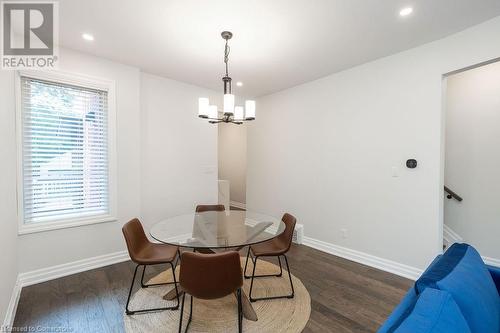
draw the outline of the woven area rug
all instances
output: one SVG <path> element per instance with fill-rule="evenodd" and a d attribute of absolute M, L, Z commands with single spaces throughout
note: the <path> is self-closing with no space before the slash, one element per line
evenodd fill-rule
<path fill-rule="evenodd" d="M 301 332 L 309 319 L 311 309 L 309 293 L 299 279 L 292 275 L 296 296 L 292 299 L 282 299 L 259 301 L 252 303 L 258 317 L 258 321 L 243 320 L 243 332 L 291 332 Z M 194 299 L 193 308 L 193 317 L 188 332 L 237 332 L 237 304 L 236 299 L 232 294 L 222 299 L 205 301 L 206 300 Z M 160 332 L 178 332 L 180 310 L 168 310 L 161 312 L 131 315 L 131 316 L 124 315 L 125 328 L 128 333 L 137 332 L 151 333 Z M 172 289 L 172 285 L 163 286 L 140 289 L 133 295 L 130 305 L 130 309 L 174 305 L 176 301 L 168 302 L 162 299 L 163 295 Z M 287 272 L 283 270 L 283 277 L 258 278 L 254 280 L 253 297 L 259 297 L 286 294 L 290 294 L 290 286 Z M 256 275 L 279 273 L 279 266 L 259 260 L 257 264 Z M 172 274 L 170 269 L 151 279 L 148 283 L 159 283 L 172 281 Z M 183 324 L 184 330 L 189 314 L 189 299 L 186 295 Z M 246 294 L 249 295 L 250 279 L 245 279 L 243 288 Z M 248 275 L 253 267 L 249 259 Z M 244 258 L 242 258 L 242 267 L 244 267 Z M 178 278 L 178 267 L 176 274 Z"/>

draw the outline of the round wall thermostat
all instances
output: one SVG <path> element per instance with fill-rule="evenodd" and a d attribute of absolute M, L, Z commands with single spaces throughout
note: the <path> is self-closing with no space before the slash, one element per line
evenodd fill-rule
<path fill-rule="evenodd" d="M 414 159 L 408 159 L 406 162 L 406 166 L 411 169 L 413 169 L 417 167 L 417 161 Z"/>

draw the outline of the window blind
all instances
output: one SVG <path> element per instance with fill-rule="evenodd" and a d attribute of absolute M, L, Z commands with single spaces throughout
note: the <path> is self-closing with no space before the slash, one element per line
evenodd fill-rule
<path fill-rule="evenodd" d="M 22 144 L 23 200 L 23 215 L 25 224 L 77 219 L 109 214 L 108 111 L 108 92 L 104 91 L 26 77 L 21 77 Z"/>

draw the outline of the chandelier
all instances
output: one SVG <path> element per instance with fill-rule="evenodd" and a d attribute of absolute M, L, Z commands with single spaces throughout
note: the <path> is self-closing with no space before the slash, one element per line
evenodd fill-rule
<path fill-rule="evenodd" d="M 224 86 L 223 109 L 222 117 L 219 117 L 219 111 L 217 105 L 210 105 L 209 99 L 205 97 L 199 98 L 199 117 L 201 118 L 208 119 L 211 124 L 219 123 L 223 122 L 226 123 L 241 124 L 245 121 L 250 121 L 255 119 L 255 101 L 251 100 L 245 100 L 245 107 L 241 106 L 235 106 L 235 97 L 232 93 L 231 81 L 232 80 L 228 73 L 228 64 L 230 49 L 228 42 L 234 35 L 228 31 L 224 31 L 220 34 L 225 41 L 224 64 L 225 62 L 225 75 L 222 79 Z"/>

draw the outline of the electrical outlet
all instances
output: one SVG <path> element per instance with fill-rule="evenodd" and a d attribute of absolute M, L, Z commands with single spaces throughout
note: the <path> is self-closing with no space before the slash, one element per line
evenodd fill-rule
<path fill-rule="evenodd" d="M 343 228 L 341 230 L 342 238 L 345 239 L 347 238 L 347 229 Z"/>

